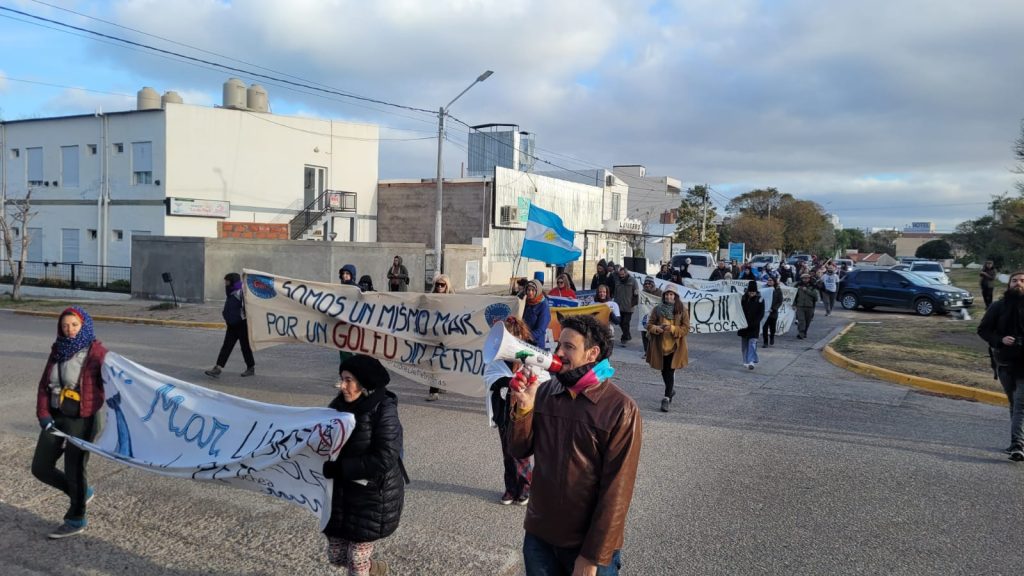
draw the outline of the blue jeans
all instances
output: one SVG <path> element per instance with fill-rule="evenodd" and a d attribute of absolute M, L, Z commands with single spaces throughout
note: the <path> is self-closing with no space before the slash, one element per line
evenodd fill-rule
<path fill-rule="evenodd" d="M 580 549 L 576 548 L 564 548 L 551 545 L 527 532 L 524 539 L 523 548 L 524 561 L 527 576 L 570 576 Z M 618 576 L 621 565 L 621 550 L 616 550 L 613 555 L 611 564 L 607 566 L 598 566 L 597 576 Z"/>
<path fill-rule="evenodd" d="M 742 342 L 742 347 L 744 364 L 757 364 L 759 361 L 757 351 L 757 346 L 758 340 L 756 336 L 752 338 L 743 337 Z"/>

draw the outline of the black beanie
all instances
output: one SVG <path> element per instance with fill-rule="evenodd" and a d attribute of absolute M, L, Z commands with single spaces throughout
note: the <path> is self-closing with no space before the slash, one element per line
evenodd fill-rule
<path fill-rule="evenodd" d="M 747 291 L 750 292 L 755 292 L 759 291 L 758 286 L 756 281 L 751 280 L 748 284 Z"/>
<path fill-rule="evenodd" d="M 363 355 L 356 355 L 346 359 L 339 367 L 339 376 L 343 370 L 351 373 L 362 387 L 371 391 L 387 385 L 390 380 L 390 376 L 388 372 L 378 360 L 369 356 Z"/>

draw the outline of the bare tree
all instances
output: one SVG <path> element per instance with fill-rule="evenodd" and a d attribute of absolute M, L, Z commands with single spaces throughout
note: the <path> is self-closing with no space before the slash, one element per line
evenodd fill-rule
<path fill-rule="evenodd" d="M 30 189 L 23 198 L 7 199 L 1 208 L 0 217 L 0 230 L 5 248 L 6 262 L 12 273 L 12 300 L 21 300 L 20 290 L 25 276 L 25 269 L 31 237 L 28 233 L 28 225 L 37 212 L 31 211 L 31 198 L 32 190 Z M 20 236 L 20 252 L 15 260 L 14 247 L 14 238 L 16 234 Z"/>

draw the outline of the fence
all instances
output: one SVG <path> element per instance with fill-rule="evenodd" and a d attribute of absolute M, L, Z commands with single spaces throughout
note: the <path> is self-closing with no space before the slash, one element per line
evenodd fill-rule
<path fill-rule="evenodd" d="M 117 266 L 105 266 L 75 263 L 25 261 L 25 277 L 23 285 L 131 293 L 131 267 Z M 13 279 L 12 269 L 6 261 L 0 261 L 0 283 L 11 283 Z M 15 267 L 21 264 L 15 261 Z"/>

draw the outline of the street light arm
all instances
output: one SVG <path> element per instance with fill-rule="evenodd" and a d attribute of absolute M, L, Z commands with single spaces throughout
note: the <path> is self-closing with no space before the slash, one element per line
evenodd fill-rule
<path fill-rule="evenodd" d="M 487 70 L 476 79 L 466 88 L 461 92 L 454 98 L 444 107 L 444 111 L 447 113 L 448 109 L 463 95 L 467 92 L 474 86 L 478 83 L 482 82 L 488 78 L 493 74 L 493 71 Z"/>

